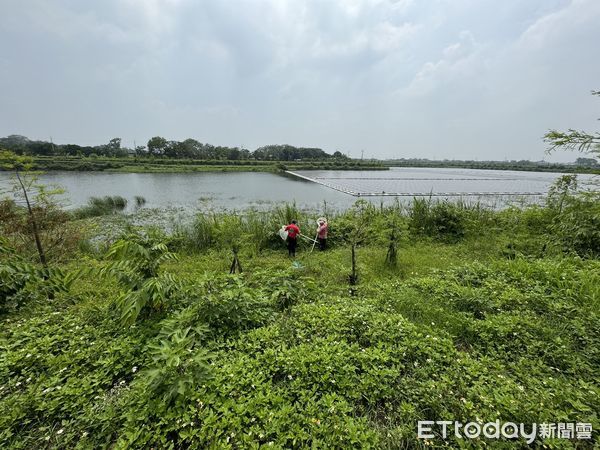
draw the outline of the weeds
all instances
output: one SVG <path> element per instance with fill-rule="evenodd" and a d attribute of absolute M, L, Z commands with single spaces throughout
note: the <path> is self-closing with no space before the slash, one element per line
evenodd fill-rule
<path fill-rule="evenodd" d="M 266 213 L 204 214 L 171 237 L 145 230 L 128 234 L 111 245 L 102 259 L 82 259 L 88 269 L 64 289 L 55 289 L 54 301 L 31 301 L 46 288 L 38 268 L 27 255 L 19 256 L 9 236 L 0 238 L 0 295 L 4 309 L 0 346 L 0 446 L 8 448 L 255 448 L 410 448 L 420 445 L 415 437 L 417 420 L 467 420 L 523 422 L 584 422 L 600 427 L 597 374 L 600 369 L 600 268 L 597 256 L 597 198 L 561 191 L 556 203 L 525 210 L 488 211 L 480 206 L 423 200 L 405 211 L 398 205 L 376 207 L 362 202 L 350 211 L 331 216 L 332 248 L 325 252 L 299 254 L 303 266 L 292 269 L 273 230 L 293 215 L 303 228 L 310 223 L 310 215 L 290 205 Z M 237 251 L 245 261 L 243 274 L 226 275 L 223 254 Z M 360 274 L 360 289 L 348 296 L 345 276 Z M 525 447 L 524 441 L 477 442 L 504 448 Z M 465 441 L 452 438 L 431 444 L 453 448 L 465 445 Z M 74 264 L 59 267 L 66 274 L 71 274 Z M 536 447 L 552 444 L 539 438 Z M 348 256 L 354 249 L 355 265 Z M 179 258 L 172 252 L 185 250 Z"/>
<path fill-rule="evenodd" d="M 107 196 L 103 197 L 91 197 L 88 201 L 88 205 L 75 210 L 73 213 L 73 218 L 80 219 L 107 215 L 122 211 L 126 208 L 128 202 L 126 199 L 120 196 Z M 136 205 L 139 207 L 145 203 L 144 197 L 136 197 Z"/>

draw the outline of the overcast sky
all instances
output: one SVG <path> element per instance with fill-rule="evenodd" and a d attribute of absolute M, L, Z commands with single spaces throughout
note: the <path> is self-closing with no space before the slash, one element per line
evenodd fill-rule
<path fill-rule="evenodd" d="M 600 0 L 213 0 L 1 0 L 0 5 L 0 135 L 19 134 L 60 143 L 101 144 L 120 136 L 125 145 L 141 144 L 156 135 L 179 140 L 189 137 L 217 145 L 242 146 L 252 149 L 265 144 L 287 143 L 299 146 L 314 146 L 359 156 L 363 149 L 366 157 L 408 157 L 490 159 L 543 159 L 546 146 L 540 137 L 550 128 L 600 129 L 600 100 L 589 92 L 600 87 Z M 545 159 L 572 160 L 578 155 L 566 153 Z"/>

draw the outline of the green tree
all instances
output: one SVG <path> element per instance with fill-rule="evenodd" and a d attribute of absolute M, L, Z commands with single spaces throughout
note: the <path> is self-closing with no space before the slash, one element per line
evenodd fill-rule
<path fill-rule="evenodd" d="M 45 267 L 49 262 L 67 257 L 77 248 L 86 228 L 71 221 L 71 215 L 62 208 L 56 197 L 62 193 L 61 189 L 51 188 L 39 183 L 35 175 L 26 171 L 16 171 L 12 191 L 12 195 L 16 200 L 9 198 L 0 201 L 0 233 L 9 239 L 18 252 L 25 257 L 29 258 L 34 255 Z"/>
<path fill-rule="evenodd" d="M 575 164 L 579 166 L 590 167 L 598 167 L 598 161 L 594 158 L 584 158 L 580 157 L 576 159 Z"/>
<path fill-rule="evenodd" d="M 16 183 L 13 190 L 18 197 L 22 197 L 27 207 L 28 219 L 28 224 L 31 231 L 31 235 L 35 243 L 40 263 L 46 268 L 48 267 L 46 254 L 40 235 L 40 227 L 36 213 L 34 210 L 34 205 L 30 196 L 30 191 L 35 188 L 34 184 L 36 180 L 34 176 L 20 175 L 23 171 L 30 175 L 32 160 L 30 157 L 19 156 L 3 151 L 1 160 L 10 161 L 4 165 L 3 169 L 13 170 L 15 175 Z M 45 201 L 45 195 L 38 200 Z M 12 218 L 16 218 L 15 214 Z"/>
<path fill-rule="evenodd" d="M 239 254 L 242 244 L 245 238 L 243 231 L 244 229 L 242 218 L 236 214 L 226 215 L 221 217 L 217 224 L 216 235 L 217 240 L 221 246 L 231 249 L 233 257 L 229 273 L 233 274 L 237 272 L 241 273 L 243 269 L 239 260 Z"/>
<path fill-rule="evenodd" d="M 373 205 L 367 201 L 362 199 L 357 201 L 347 213 L 351 226 L 346 238 L 351 247 L 351 272 L 348 278 L 351 286 L 358 284 L 359 275 L 358 272 L 356 249 L 367 240 L 370 231 L 369 226 L 369 217 L 373 215 Z M 354 289 L 350 291 L 354 296 Z"/>
<path fill-rule="evenodd" d="M 163 155 L 169 143 L 165 138 L 159 136 L 155 136 L 150 139 L 147 144 L 148 152 L 151 155 Z"/>
<path fill-rule="evenodd" d="M 550 148 L 546 151 L 549 153 L 559 149 L 563 149 L 593 154 L 600 155 L 600 132 L 590 133 L 573 129 L 569 129 L 567 132 L 563 132 L 555 130 L 548 131 L 544 136 L 545 142 L 550 143 Z M 592 91 L 592 95 L 600 96 L 600 91 Z"/>

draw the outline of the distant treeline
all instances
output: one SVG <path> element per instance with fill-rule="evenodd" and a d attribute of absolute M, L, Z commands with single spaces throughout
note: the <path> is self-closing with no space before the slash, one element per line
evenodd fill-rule
<path fill-rule="evenodd" d="M 433 160 L 417 158 L 405 159 L 401 159 L 385 160 L 381 162 L 387 166 L 396 167 L 403 167 L 460 168 L 479 169 L 502 170 L 533 171 L 556 172 L 566 172 L 589 173 L 595 174 L 600 173 L 600 164 L 593 158 L 577 158 L 574 163 L 551 163 L 540 161 L 519 160 L 505 161 L 485 161 L 463 160 Z"/>
<path fill-rule="evenodd" d="M 42 156 L 78 156 L 88 157 L 101 156 L 115 158 L 137 156 L 163 157 L 180 159 L 217 160 L 227 160 L 231 161 L 246 160 L 269 161 L 320 160 L 333 158 L 338 159 L 350 159 L 337 150 L 332 156 L 319 148 L 296 147 L 289 145 L 267 145 L 252 151 L 244 148 L 219 146 L 204 144 L 194 139 L 187 139 L 183 141 L 168 140 L 159 136 L 151 138 L 145 146 L 136 146 L 136 148 L 128 148 L 123 146 L 120 138 L 111 139 L 107 144 L 96 146 L 82 146 L 74 144 L 57 144 L 45 141 L 33 141 L 24 136 L 12 135 L 0 139 L 0 147 L 14 152 L 21 155 Z"/>
<path fill-rule="evenodd" d="M 386 170 L 387 168 L 380 163 L 372 161 L 365 161 L 343 158 L 332 158 L 317 160 L 274 161 L 268 160 L 205 160 L 181 158 L 139 156 L 121 157 L 94 156 L 32 156 L 29 162 L 31 169 L 45 171 L 87 171 L 171 173 L 182 172 L 215 171 L 240 171 L 281 172 L 285 170 L 309 170 L 313 169 L 326 170 Z M 11 156 L 0 151 L 0 172 L 5 167 L 10 166 Z"/>

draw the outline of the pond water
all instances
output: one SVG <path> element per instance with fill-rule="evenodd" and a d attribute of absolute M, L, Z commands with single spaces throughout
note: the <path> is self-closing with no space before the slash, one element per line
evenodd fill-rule
<path fill-rule="evenodd" d="M 327 186 L 288 175 L 254 172 L 142 173 L 50 172 L 39 176 L 42 183 L 63 187 L 64 191 L 63 202 L 67 208 L 82 206 L 93 196 L 118 195 L 126 197 L 131 205 L 135 196 L 144 196 L 147 208 L 166 208 L 236 210 L 251 208 L 262 209 L 285 202 L 295 202 L 300 208 L 319 208 L 327 201 L 328 208 L 341 209 L 353 204 L 358 198 Z M 526 202 L 539 201 L 540 197 L 532 195 L 521 196 L 516 194 L 545 193 L 553 181 L 562 174 L 555 173 L 454 169 L 410 168 L 393 168 L 388 171 L 302 171 L 303 175 L 342 190 L 366 193 L 373 195 L 365 198 L 376 203 L 395 201 L 393 197 L 381 197 L 376 194 L 397 192 L 411 195 L 399 199 L 404 202 L 410 201 L 412 194 L 423 195 L 442 193 L 442 198 L 448 194 L 464 194 L 465 198 L 500 206 L 520 199 Z M 0 171 L 0 190 L 10 187 L 12 174 Z M 590 180 L 592 176 L 580 175 L 580 181 Z M 501 195 L 480 195 L 478 194 L 504 193 Z"/>

